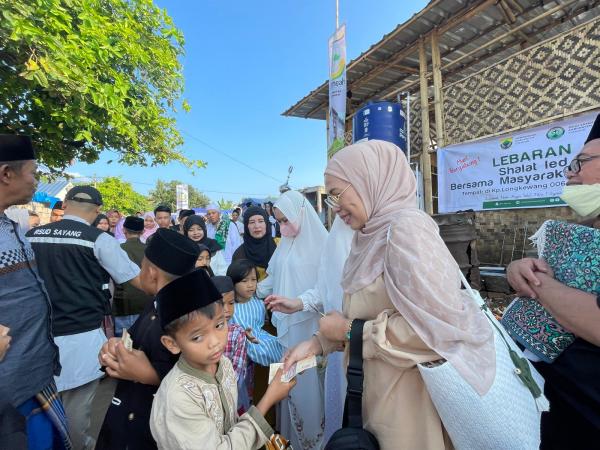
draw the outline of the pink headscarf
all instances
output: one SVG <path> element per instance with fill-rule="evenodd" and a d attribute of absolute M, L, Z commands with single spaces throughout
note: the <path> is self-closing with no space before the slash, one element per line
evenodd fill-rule
<path fill-rule="evenodd" d="M 142 234 L 140 238 L 141 243 L 146 243 L 148 237 L 155 233 L 156 231 L 159 227 L 156 222 L 155 220 L 155 216 L 153 212 L 146 212 L 143 217 L 145 222 L 146 217 L 150 217 L 154 220 L 153 221 L 154 224 L 152 228 L 146 228 L 145 223 L 144 221 L 144 229 Z"/>
<path fill-rule="evenodd" d="M 416 182 L 405 156 L 396 145 L 384 141 L 372 140 L 349 146 L 335 154 L 328 164 L 325 173 L 351 183 L 363 202 L 368 218 L 364 228 L 354 235 L 350 254 L 345 264 L 342 283 L 345 293 L 352 294 L 371 284 L 383 273 L 387 293 L 397 310 L 431 349 L 450 362 L 466 381 L 482 396 L 489 390 L 495 377 L 495 356 L 493 331 L 484 315 L 469 295 L 460 289 L 461 284 L 458 266 L 440 236 L 438 227 L 430 216 L 416 208 Z"/>

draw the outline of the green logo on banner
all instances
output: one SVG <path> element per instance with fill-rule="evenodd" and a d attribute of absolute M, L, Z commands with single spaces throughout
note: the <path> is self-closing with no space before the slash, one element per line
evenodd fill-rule
<path fill-rule="evenodd" d="M 559 139 L 559 138 L 563 136 L 565 132 L 564 128 L 560 127 L 553 127 L 546 133 L 546 137 L 551 140 Z"/>
<path fill-rule="evenodd" d="M 511 137 L 503 139 L 500 142 L 500 147 L 505 150 L 511 147 L 513 142 L 513 138 Z"/>

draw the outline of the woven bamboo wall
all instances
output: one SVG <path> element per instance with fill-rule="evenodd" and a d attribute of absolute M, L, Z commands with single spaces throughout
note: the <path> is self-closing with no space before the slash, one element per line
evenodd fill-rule
<path fill-rule="evenodd" d="M 568 33 L 530 48 L 458 82 L 444 87 L 444 121 L 448 140 L 447 145 L 499 133 L 505 130 L 527 127 L 542 120 L 557 116 L 567 116 L 583 110 L 600 107 L 600 20 L 596 20 L 575 28 Z"/>
<path fill-rule="evenodd" d="M 410 96 L 410 122 L 409 120 L 410 127 L 411 149 L 411 153 L 419 153 L 422 149 L 422 135 L 421 130 L 422 126 L 421 109 L 419 93 L 417 93 Z"/>
<path fill-rule="evenodd" d="M 422 151 L 422 124 L 420 96 L 418 90 L 417 93 L 411 95 L 410 114 L 411 142 L 411 152 L 413 155 Z M 435 123 L 432 115 L 430 121 L 430 138 L 434 143 L 436 140 L 436 136 Z M 436 163 L 435 158 L 435 154 L 432 154 L 432 165 Z M 430 105 L 433 99 L 429 99 Z M 402 107 L 407 107 L 404 103 Z"/>

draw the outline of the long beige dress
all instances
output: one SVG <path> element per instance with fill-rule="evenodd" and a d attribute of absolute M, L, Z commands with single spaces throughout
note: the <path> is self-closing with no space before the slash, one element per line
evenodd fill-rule
<path fill-rule="evenodd" d="M 364 386 L 363 399 L 363 417 L 364 427 L 375 435 L 382 450 L 427 450 L 454 449 L 427 391 L 417 367 L 419 363 L 440 360 L 439 356 L 425 344 L 403 317 L 397 312 L 386 292 L 382 274 L 375 282 L 352 295 L 344 296 L 343 314 L 350 319 L 361 319 L 366 321 L 363 333 Z M 318 336 L 325 354 L 335 350 L 336 344 Z"/>

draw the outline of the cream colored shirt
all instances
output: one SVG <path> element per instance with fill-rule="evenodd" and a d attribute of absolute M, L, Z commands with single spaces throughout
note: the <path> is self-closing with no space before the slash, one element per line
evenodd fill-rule
<path fill-rule="evenodd" d="M 151 413 L 150 428 L 159 450 L 191 450 L 206 449 L 223 450 L 227 449 L 240 450 L 252 450 L 261 448 L 274 432 L 258 410 L 253 406 L 240 418 L 237 414 L 237 386 L 234 372 L 230 361 L 226 357 L 221 358 L 215 377 L 192 367 L 182 357 L 163 380 L 155 396 Z"/>
<path fill-rule="evenodd" d="M 343 306 L 343 313 L 347 318 L 365 320 L 363 331 L 363 368 L 364 372 L 362 408 L 364 428 L 373 433 L 378 440 L 381 450 L 452 450 L 453 446 L 428 393 L 417 366 L 421 363 L 439 360 L 440 356 L 428 347 L 395 308 L 386 292 L 384 276 L 379 276 L 372 284 L 351 295 L 346 294 Z M 317 335 L 326 355 L 339 348 L 339 344 L 326 339 L 321 335 Z"/>

